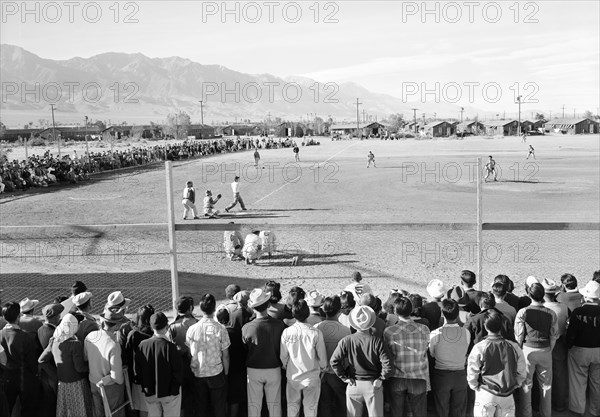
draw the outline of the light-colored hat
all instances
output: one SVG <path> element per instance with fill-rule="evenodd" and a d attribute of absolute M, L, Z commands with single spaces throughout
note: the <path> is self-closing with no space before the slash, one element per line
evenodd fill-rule
<path fill-rule="evenodd" d="M 529 287 L 536 283 L 540 283 L 540 280 L 533 276 L 528 276 L 526 280 L 526 285 Z"/>
<path fill-rule="evenodd" d="M 441 298 L 443 295 L 445 291 L 444 290 L 444 284 L 441 280 L 437 279 L 433 279 L 428 283 L 427 287 L 427 291 L 430 297 L 435 298 Z"/>
<path fill-rule="evenodd" d="M 33 309 L 39 304 L 39 300 L 31 300 L 28 298 L 24 298 L 26 299 L 21 300 L 20 305 L 21 312 L 26 311 L 24 312 L 29 311 Z"/>
<path fill-rule="evenodd" d="M 307 294 L 306 299 L 307 305 L 310 307 L 319 307 L 323 305 L 324 301 L 324 295 L 320 294 L 318 290 L 312 290 Z"/>
<path fill-rule="evenodd" d="M 374 326 L 376 320 L 376 316 L 374 311 L 371 307 L 362 305 L 354 308 L 350 313 L 349 318 L 349 322 L 352 327 L 358 330 L 366 330 Z"/>
<path fill-rule="evenodd" d="M 127 320 L 124 314 L 124 310 L 120 309 L 116 311 L 114 311 L 108 308 L 105 308 L 103 312 L 99 316 L 105 321 L 111 323 L 118 323 L 123 322 Z"/>
<path fill-rule="evenodd" d="M 246 290 L 244 290 L 237 292 L 233 297 L 233 301 L 240 303 L 241 302 L 247 302 L 249 299 L 250 295 L 250 291 Z"/>
<path fill-rule="evenodd" d="M 80 306 L 88 301 L 92 298 L 92 293 L 90 292 L 83 292 L 72 297 L 72 301 L 75 306 Z"/>
<path fill-rule="evenodd" d="M 544 278 L 542 282 L 542 286 L 543 286 L 546 293 L 556 293 L 560 291 L 560 287 L 555 281 L 545 278 Z"/>
<path fill-rule="evenodd" d="M 271 293 L 258 288 L 252 290 L 249 297 L 249 301 L 248 305 L 252 308 L 259 306 L 267 302 L 271 299 Z"/>
<path fill-rule="evenodd" d="M 124 297 L 121 291 L 116 291 L 112 293 L 107 297 L 107 299 L 106 308 L 110 308 L 111 309 L 117 307 L 121 308 L 125 308 L 131 301 L 130 299 Z"/>
<path fill-rule="evenodd" d="M 600 297 L 600 283 L 599 283 L 595 281 L 589 281 L 584 288 L 580 289 L 579 291 L 584 297 L 594 299 L 599 299 Z"/>

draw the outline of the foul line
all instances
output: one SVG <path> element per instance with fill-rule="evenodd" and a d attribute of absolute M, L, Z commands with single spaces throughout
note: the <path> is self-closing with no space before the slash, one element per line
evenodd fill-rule
<path fill-rule="evenodd" d="M 258 200 L 251 205 L 255 205 L 274 194 L 282 189 L 291 183 L 292 182 L 285 182 L 284 184 L 275 190 Z M 331 156 L 326 160 L 318 164 L 329 162 L 328 161 L 330 160 L 341 153 L 345 151 L 351 147 L 354 146 L 360 142 L 355 142 Z"/>

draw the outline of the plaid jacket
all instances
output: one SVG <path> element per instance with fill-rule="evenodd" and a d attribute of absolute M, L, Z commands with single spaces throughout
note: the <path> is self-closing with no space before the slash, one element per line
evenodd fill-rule
<path fill-rule="evenodd" d="M 426 381 L 429 391 L 429 376 L 427 352 L 430 338 L 430 333 L 428 327 L 422 324 L 417 323 L 412 320 L 401 320 L 396 325 L 386 328 L 384 332 L 384 342 L 392 361 L 393 374 L 392 377 L 397 378 L 422 379 Z"/>

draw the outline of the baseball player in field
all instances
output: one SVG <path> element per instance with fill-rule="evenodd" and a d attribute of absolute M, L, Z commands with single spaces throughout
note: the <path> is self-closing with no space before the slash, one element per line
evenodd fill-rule
<path fill-rule="evenodd" d="M 236 176 L 234 180 L 231 184 L 234 200 L 229 206 L 225 208 L 225 211 L 228 212 L 237 204 L 239 203 L 243 211 L 247 210 L 245 206 L 244 202 L 240 193 L 240 186 L 239 181 L 240 177 Z"/>
<path fill-rule="evenodd" d="M 242 250 L 242 255 L 245 259 L 245 264 L 255 264 L 257 259 L 259 259 L 262 253 L 262 241 L 260 237 L 260 231 L 256 230 L 246 236 Z"/>
<path fill-rule="evenodd" d="M 533 147 L 531 146 L 533 145 L 529 145 L 528 154 L 527 158 L 525 159 L 529 159 L 530 156 L 533 156 L 534 159 L 536 159 L 535 155 L 535 151 Z"/>
<path fill-rule="evenodd" d="M 195 190 L 193 186 L 193 182 L 189 180 L 186 184 L 186 188 L 183 191 L 183 198 L 182 203 L 184 207 L 183 220 L 187 220 L 188 211 L 192 211 L 193 219 L 199 219 L 196 206 L 195 205 Z"/>
<path fill-rule="evenodd" d="M 488 178 L 492 173 L 494 177 L 494 181 L 497 181 L 497 174 L 496 163 L 492 156 L 490 155 L 488 161 L 485 166 L 486 172 L 487 170 L 484 180 L 486 183 Z"/>
<path fill-rule="evenodd" d="M 218 218 L 219 211 L 214 209 L 214 205 L 220 200 L 222 194 L 218 194 L 216 198 L 213 198 L 211 190 L 206 190 L 205 194 L 203 210 L 204 210 L 204 216 L 211 218 Z"/>
<path fill-rule="evenodd" d="M 224 231 L 224 250 L 227 257 L 231 260 L 242 259 L 242 249 L 244 245 L 244 240 L 242 234 L 238 230 L 234 231 Z M 232 221 L 230 224 L 234 224 Z"/>
<path fill-rule="evenodd" d="M 373 166 L 376 167 L 375 162 L 375 158 L 374 154 L 370 151 L 369 150 L 368 159 L 368 163 L 367 168 L 369 168 L 371 164 L 372 162 L 373 164 Z"/>

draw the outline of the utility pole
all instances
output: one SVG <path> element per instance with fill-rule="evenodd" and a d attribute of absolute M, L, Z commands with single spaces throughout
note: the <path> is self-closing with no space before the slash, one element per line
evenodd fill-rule
<path fill-rule="evenodd" d="M 437 120 L 437 114 L 438 113 L 434 112 L 434 120 Z"/>
<path fill-rule="evenodd" d="M 360 133 L 359 109 L 359 105 L 363 104 L 361 102 L 360 104 L 358 97 L 356 100 L 357 113 L 356 114 L 357 132 L 357 138 Z M 362 135 L 360 137 L 362 140 Z"/>
<path fill-rule="evenodd" d="M 565 114 L 564 116 L 565 106 L 563 103 L 562 110 L 562 117 L 564 120 Z"/>
<path fill-rule="evenodd" d="M 363 108 L 362 112 L 363 116 L 363 123 L 366 123 L 367 122 L 365 114 L 365 110 Z"/>
<path fill-rule="evenodd" d="M 88 136 L 87 132 L 88 122 L 88 116 L 85 116 L 85 131 L 86 133 L 84 134 L 86 143 L 86 149 L 87 163 L 89 167 L 90 160 L 89 153 Z"/>
<path fill-rule="evenodd" d="M 522 97 L 520 94 L 517 98 L 518 106 L 518 125 L 517 132 L 520 137 L 521 134 L 521 101 Z"/>
<path fill-rule="evenodd" d="M 426 120 L 426 114 L 424 113 L 422 113 L 423 124 L 425 125 L 426 123 L 425 118 Z"/>
<path fill-rule="evenodd" d="M 203 100 L 198 101 L 200 102 L 201 108 L 201 122 L 202 128 L 204 124 L 203 119 Z"/>
<path fill-rule="evenodd" d="M 574 113 L 573 117 L 576 118 L 576 109 L 574 109 Z"/>
<path fill-rule="evenodd" d="M 463 117 L 464 107 L 461 107 L 460 114 L 460 119 L 462 125 L 463 122 Z"/>
<path fill-rule="evenodd" d="M 418 131 L 417 126 L 417 122 L 416 113 L 418 109 L 417 108 L 413 108 L 413 117 L 414 121 L 415 135 Z"/>
<path fill-rule="evenodd" d="M 56 141 L 57 139 L 58 147 L 58 154 L 59 158 L 61 157 L 60 140 L 61 139 L 57 138 L 55 128 L 55 120 L 54 115 L 55 105 L 53 104 L 51 104 L 52 114 L 53 132 L 53 137 Z"/>

